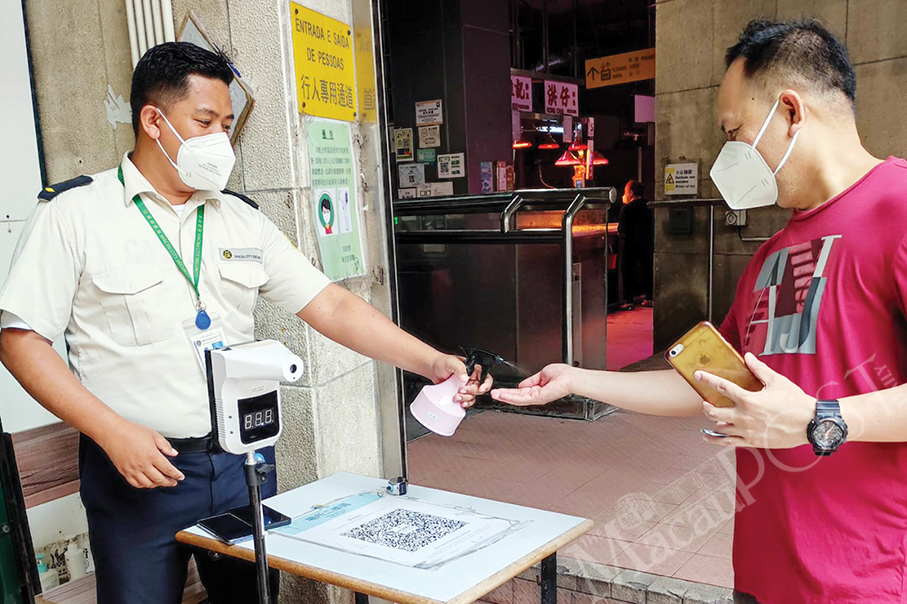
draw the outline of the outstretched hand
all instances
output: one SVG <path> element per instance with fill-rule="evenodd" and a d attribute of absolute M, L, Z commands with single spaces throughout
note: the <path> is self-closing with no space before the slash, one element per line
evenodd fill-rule
<path fill-rule="evenodd" d="M 461 403 L 462 408 L 468 408 L 474 405 L 477 397 L 486 393 L 491 389 L 493 382 L 493 377 L 489 374 L 484 381 L 481 380 L 482 370 L 481 365 L 476 364 L 472 375 L 467 375 L 466 367 L 462 358 L 451 355 L 442 355 L 432 364 L 432 380 L 437 384 L 449 379 L 453 375 L 457 375 L 463 383 L 455 397 L 455 401 Z"/>
<path fill-rule="evenodd" d="M 545 367 L 538 373 L 521 382 L 516 389 L 495 389 L 491 391 L 492 398 L 497 401 L 516 406 L 526 406 L 543 405 L 567 396 L 572 393 L 571 376 L 571 366 L 564 364 L 552 364 Z"/>

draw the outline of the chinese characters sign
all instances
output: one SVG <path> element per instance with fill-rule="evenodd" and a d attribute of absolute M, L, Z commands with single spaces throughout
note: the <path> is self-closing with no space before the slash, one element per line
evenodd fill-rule
<path fill-rule="evenodd" d="M 415 103 L 416 122 L 416 126 L 439 125 L 443 123 L 442 100 L 433 100 L 431 101 L 424 101 Z"/>
<path fill-rule="evenodd" d="M 586 80 L 586 88 L 589 89 L 632 82 L 655 78 L 655 48 L 650 48 L 637 51 L 587 60 L 585 64 Z"/>
<path fill-rule="evenodd" d="M 429 126 L 421 126 L 418 128 L 419 134 L 419 146 L 425 148 L 440 147 L 441 143 L 440 134 L 440 125 L 431 125 Z"/>
<path fill-rule="evenodd" d="M 545 109 L 546 113 L 552 114 L 578 116 L 578 85 L 558 82 L 554 81 L 544 81 L 545 99 Z"/>
<path fill-rule="evenodd" d="M 316 233 L 324 272 L 331 280 L 336 281 L 365 274 L 365 268 L 360 237 L 358 203 L 356 196 L 356 181 L 349 124 L 315 118 L 306 118 L 306 133 L 311 164 L 313 225 Z"/>
<path fill-rule="evenodd" d="M 698 163 L 679 163 L 677 164 L 668 164 L 665 168 L 664 189 L 665 195 L 694 195 L 698 193 Z"/>
<path fill-rule="evenodd" d="M 532 112 L 532 93 L 531 78 L 522 76 L 511 75 L 511 102 L 513 111 L 523 111 Z"/>
<path fill-rule="evenodd" d="M 291 2 L 292 33 L 299 112 L 315 116 L 351 121 L 357 117 L 354 62 L 351 30 L 348 25 Z"/>
<path fill-rule="evenodd" d="M 372 36 L 370 28 L 360 26 L 354 29 L 355 41 L 355 58 L 356 76 L 358 85 L 359 119 L 364 122 L 377 122 L 377 103 L 376 82 Z"/>

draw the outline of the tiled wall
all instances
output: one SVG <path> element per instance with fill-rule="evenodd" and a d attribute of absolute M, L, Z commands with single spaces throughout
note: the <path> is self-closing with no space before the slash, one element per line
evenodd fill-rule
<path fill-rule="evenodd" d="M 701 584 L 599 564 L 579 561 L 567 558 L 558 558 L 558 604 L 733 604 L 733 594 L 731 589 Z M 538 565 L 486 595 L 477 602 L 493 604 L 538 604 L 541 600 Z"/>

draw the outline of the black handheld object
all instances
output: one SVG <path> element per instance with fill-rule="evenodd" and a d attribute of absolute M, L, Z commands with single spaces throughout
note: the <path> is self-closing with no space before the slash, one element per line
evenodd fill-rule
<path fill-rule="evenodd" d="M 230 509 L 227 512 L 199 520 L 199 525 L 226 543 L 233 544 L 245 541 L 253 537 L 254 513 L 251 504 Z M 267 506 L 262 506 L 264 526 L 266 530 L 276 528 L 290 524 L 291 518 Z"/>
<path fill-rule="evenodd" d="M 476 365 L 480 365 L 482 369 L 480 382 L 484 382 L 488 375 L 489 371 L 494 365 L 504 363 L 504 359 L 500 356 L 494 353 L 478 348 L 473 348 L 467 353 L 465 350 L 461 349 L 466 357 L 465 363 L 468 375 L 472 375 Z"/>

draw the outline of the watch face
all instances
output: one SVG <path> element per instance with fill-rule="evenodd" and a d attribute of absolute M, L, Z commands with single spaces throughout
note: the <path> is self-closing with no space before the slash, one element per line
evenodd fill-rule
<path fill-rule="evenodd" d="M 844 438 L 844 433 L 841 427 L 837 422 L 830 420 L 822 420 L 813 428 L 813 438 L 817 445 L 823 448 L 833 448 L 839 446 Z"/>

